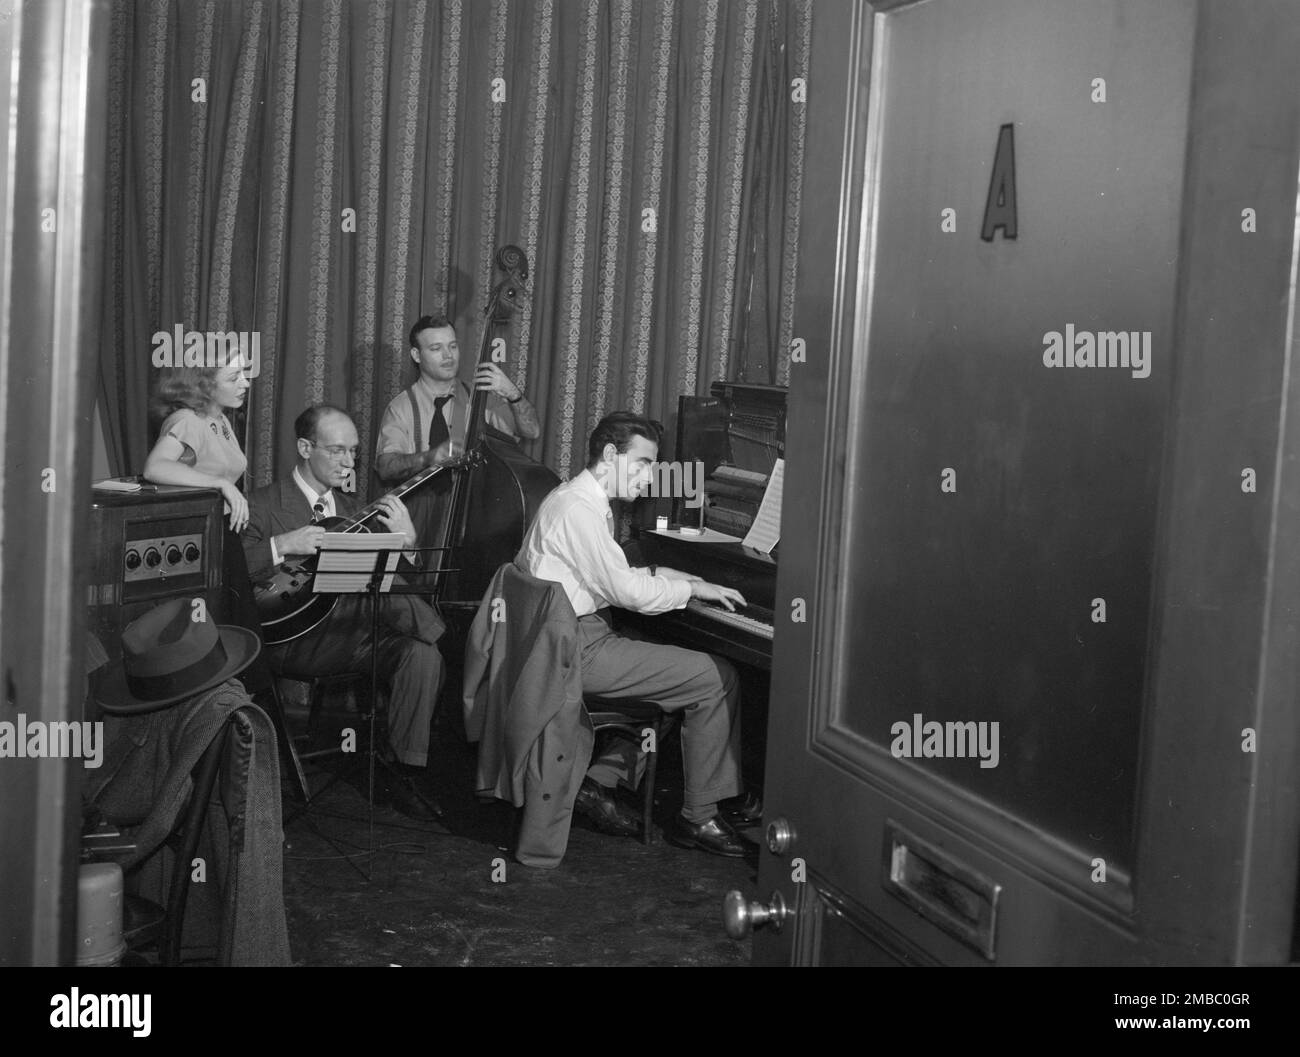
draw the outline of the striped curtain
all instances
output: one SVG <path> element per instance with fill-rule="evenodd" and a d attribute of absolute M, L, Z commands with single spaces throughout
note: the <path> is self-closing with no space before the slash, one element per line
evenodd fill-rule
<path fill-rule="evenodd" d="M 458 323 L 464 376 L 472 374 L 498 245 L 522 246 L 532 267 L 528 297 L 505 330 L 507 370 L 538 408 L 544 431 L 530 452 L 565 477 L 582 465 L 588 431 L 605 412 L 626 407 L 672 423 L 678 394 L 701 394 L 717 379 L 783 383 L 787 380 L 802 166 L 810 0 L 112 0 L 106 246 L 109 282 L 103 330 L 101 408 L 113 436 L 115 472 L 139 472 L 150 441 L 145 412 L 155 331 L 256 332 L 261 360 L 243 425 L 251 488 L 287 471 L 293 460 L 292 419 L 308 404 L 326 400 L 351 409 L 365 449 L 357 480 L 365 491 L 378 418 L 387 402 L 414 378 L 406 331 L 418 315 L 444 311 Z"/>

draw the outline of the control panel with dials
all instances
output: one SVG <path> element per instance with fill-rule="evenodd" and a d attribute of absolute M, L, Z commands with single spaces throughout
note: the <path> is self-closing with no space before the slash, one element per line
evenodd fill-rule
<path fill-rule="evenodd" d="M 147 580 L 165 580 L 169 578 L 202 573 L 202 561 L 204 542 L 203 533 L 199 531 L 185 534 L 127 541 L 123 558 L 123 578 L 125 583 Z"/>

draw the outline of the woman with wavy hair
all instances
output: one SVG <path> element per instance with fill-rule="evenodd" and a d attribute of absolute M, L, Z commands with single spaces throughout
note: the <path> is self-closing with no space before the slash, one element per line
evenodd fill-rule
<path fill-rule="evenodd" d="M 248 502 L 236 486 L 248 463 L 224 411 L 243 405 L 250 384 L 245 361 L 237 356 L 221 367 L 174 367 L 164 375 L 152 402 L 154 416 L 163 419 L 156 442 L 145 463 L 144 478 L 158 484 L 219 489 L 223 493 L 232 531 L 241 532 L 248 520 Z"/>

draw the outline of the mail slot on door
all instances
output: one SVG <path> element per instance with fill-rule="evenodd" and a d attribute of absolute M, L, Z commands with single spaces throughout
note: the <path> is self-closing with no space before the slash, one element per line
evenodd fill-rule
<path fill-rule="evenodd" d="M 998 902 L 1001 886 L 957 861 L 948 854 L 908 832 L 896 823 L 888 821 L 885 828 L 884 874 L 882 881 L 884 888 L 936 925 L 989 960 L 994 961 Z"/>

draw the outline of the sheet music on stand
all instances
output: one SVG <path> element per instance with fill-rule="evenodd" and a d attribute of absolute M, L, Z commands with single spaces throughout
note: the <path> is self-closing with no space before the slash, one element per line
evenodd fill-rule
<path fill-rule="evenodd" d="M 779 541 L 784 469 L 784 459 L 778 458 L 776 460 L 757 514 L 749 531 L 742 542 L 744 546 L 758 550 L 769 555 Z"/>
<path fill-rule="evenodd" d="M 390 591 L 402 549 L 405 545 L 405 537 L 399 533 L 343 533 L 325 532 L 313 587 L 316 593 L 366 593 L 375 572 L 375 556 L 377 551 L 388 550 L 384 577 L 380 590 L 385 593 Z"/>

